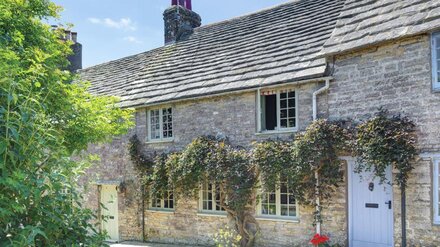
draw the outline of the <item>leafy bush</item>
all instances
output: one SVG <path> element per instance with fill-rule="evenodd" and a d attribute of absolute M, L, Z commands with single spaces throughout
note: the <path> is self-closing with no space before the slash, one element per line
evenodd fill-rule
<path fill-rule="evenodd" d="M 217 247 L 236 247 L 240 246 L 240 243 L 241 237 L 236 231 L 232 229 L 228 226 L 225 227 L 219 230 L 219 232 L 214 235 L 214 240 L 216 244 Z"/>
<path fill-rule="evenodd" d="M 89 246 L 98 246 L 102 244 L 103 236 L 95 230 L 93 223 L 95 217 L 91 211 L 82 208 L 80 194 L 75 189 L 77 180 L 90 163 L 85 161 L 73 161 L 70 157 L 85 149 L 89 143 L 108 141 L 112 136 L 124 133 L 132 126 L 132 111 L 117 108 L 118 99 L 111 97 L 97 97 L 87 93 L 88 83 L 71 83 L 76 78 L 64 69 L 68 63 L 66 57 L 70 52 L 70 43 L 59 39 L 64 31 L 60 29 L 53 30 L 49 25 L 43 23 L 43 19 L 57 16 L 60 8 L 47 0 L 31 0 L 27 1 L 1 0 L 0 5 L 0 199 L 0 246 L 77 246 L 81 244 Z"/>

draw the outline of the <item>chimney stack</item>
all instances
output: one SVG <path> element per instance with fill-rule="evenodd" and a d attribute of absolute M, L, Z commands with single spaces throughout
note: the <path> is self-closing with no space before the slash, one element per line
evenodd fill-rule
<path fill-rule="evenodd" d="M 74 43 L 70 46 L 73 52 L 73 54 L 69 55 L 67 58 L 70 64 L 69 65 L 66 69 L 73 73 L 75 73 L 77 70 L 82 69 L 82 46 L 77 40 L 77 32 L 73 32 L 69 30 L 64 30 L 64 36 L 61 38 L 66 41 L 71 41 Z"/>
<path fill-rule="evenodd" d="M 165 43 L 166 45 L 174 43 L 185 39 L 192 34 L 193 30 L 201 25 L 201 17 L 196 12 L 192 11 L 192 7 L 191 0 L 172 0 L 170 8 L 166 9 L 164 13 L 165 31 Z"/>

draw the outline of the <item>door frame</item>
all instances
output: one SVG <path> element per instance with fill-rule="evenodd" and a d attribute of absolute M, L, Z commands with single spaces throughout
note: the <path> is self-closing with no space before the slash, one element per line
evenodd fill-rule
<path fill-rule="evenodd" d="M 99 217 L 101 233 L 105 230 L 104 227 L 102 208 L 101 204 L 105 204 L 102 201 L 103 187 L 106 186 L 110 187 L 114 187 L 114 188 L 116 192 L 116 204 L 117 206 L 115 214 L 116 222 L 117 234 L 117 238 L 115 239 L 107 239 L 104 241 L 109 242 L 114 242 L 116 243 L 120 241 L 119 224 L 119 195 L 118 190 L 119 184 L 99 184 L 98 187 L 98 191 L 99 201 L 98 199 L 99 205 Z"/>
<path fill-rule="evenodd" d="M 347 164 L 347 190 L 348 196 L 347 194 L 348 202 L 347 208 L 348 228 L 348 246 L 352 246 L 353 238 L 352 209 L 352 197 L 353 193 L 352 188 L 352 181 L 353 177 L 352 175 L 354 166 L 357 162 L 356 158 L 352 157 L 343 157 L 340 159 L 346 160 Z M 391 235 L 392 242 L 391 240 L 391 246 L 394 246 L 394 189 L 392 185 L 391 187 L 391 199 L 393 207 L 392 206 L 391 219 L 391 223 L 392 221 L 391 228 L 392 237 Z M 393 175 L 391 171 L 391 180 Z"/>

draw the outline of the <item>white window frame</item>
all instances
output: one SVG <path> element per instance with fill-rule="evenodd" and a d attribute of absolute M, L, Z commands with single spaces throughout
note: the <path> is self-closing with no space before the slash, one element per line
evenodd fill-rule
<path fill-rule="evenodd" d="M 440 163 L 440 158 L 435 158 L 433 164 L 433 218 L 434 224 L 440 224 L 440 202 L 439 193 L 440 187 L 439 189 Z"/>
<path fill-rule="evenodd" d="M 173 208 L 165 208 L 165 199 L 163 198 L 159 199 L 160 201 L 160 207 L 157 207 L 153 206 L 153 200 L 158 198 L 154 198 L 152 194 L 151 197 L 151 199 L 149 201 L 149 205 L 148 209 L 152 211 L 169 211 L 171 212 L 175 210 L 175 199 L 174 192 L 171 190 L 167 191 L 168 198 L 169 197 L 169 193 L 172 193 L 173 195 L 173 200 L 172 198 L 173 204 Z"/>
<path fill-rule="evenodd" d="M 150 142 L 156 142 L 173 141 L 174 139 L 175 134 L 174 127 L 174 108 L 170 106 L 161 106 L 163 107 L 159 107 L 151 108 L 147 109 L 147 141 Z M 173 127 L 172 130 L 172 137 L 163 138 L 163 109 L 167 109 L 171 108 L 172 114 L 171 112 L 172 119 L 171 123 Z M 151 111 L 156 111 L 154 110 L 158 110 L 159 112 L 160 138 L 154 139 L 151 138 Z"/>
<path fill-rule="evenodd" d="M 298 131 L 299 127 L 299 121 L 298 117 L 299 113 L 298 98 L 298 90 L 295 88 L 286 88 L 274 89 L 271 91 L 276 91 L 277 117 L 277 126 L 275 130 L 262 130 L 262 116 L 263 112 L 261 110 L 262 105 L 261 104 L 261 91 L 264 89 L 259 88 L 257 91 L 257 132 L 262 133 L 270 133 L 289 132 L 293 132 Z M 289 128 L 280 128 L 281 124 L 280 111 L 280 93 L 284 90 L 290 90 L 294 91 L 295 95 L 295 127 Z"/>
<path fill-rule="evenodd" d="M 438 69 L 440 62 L 440 57 L 438 53 L 440 52 L 440 44 L 437 44 L 436 39 L 440 39 L 440 32 L 436 32 L 438 33 L 433 33 L 431 39 L 431 47 L 432 53 L 431 51 L 432 57 L 432 86 L 433 90 L 440 91 L 440 87 L 439 76 L 440 71 Z"/>
<path fill-rule="evenodd" d="M 224 210 L 217 210 L 217 203 L 215 199 L 216 199 L 216 184 L 208 181 L 205 181 L 207 182 L 203 182 L 207 185 L 212 184 L 212 188 L 211 192 L 213 196 L 212 201 L 212 210 L 204 209 L 203 208 L 203 194 L 204 190 L 203 189 L 203 185 L 201 185 L 199 193 L 199 213 L 206 214 L 210 214 L 225 215 L 228 213 Z M 220 204 L 219 207 L 221 207 Z"/>
<path fill-rule="evenodd" d="M 299 207 L 298 200 L 295 199 L 295 203 L 296 215 L 294 216 L 285 216 L 281 215 L 281 190 L 279 186 L 277 187 L 275 191 L 275 196 L 276 196 L 275 200 L 276 208 L 276 215 L 274 215 L 262 214 L 262 200 L 261 195 L 264 193 L 269 193 L 262 190 L 260 190 L 260 198 L 257 205 L 257 218 L 265 219 L 284 220 L 298 221 L 299 219 Z"/>

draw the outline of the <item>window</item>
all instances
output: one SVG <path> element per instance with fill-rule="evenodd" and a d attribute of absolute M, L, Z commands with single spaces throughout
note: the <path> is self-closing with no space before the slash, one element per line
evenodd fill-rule
<path fill-rule="evenodd" d="M 257 211 L 258 215 L 263 217 L 286 218 L 294 219 L 298 217 L 298 208 L 296 200 L 292 191 L 286 183 L 284 182 L 280 184 L 279 188 L 269 192 L 262 192 L 260 201 Z"/>
<path fill-rule="evenodd" d="M 173 138 L 172 108 L 164 108 L 160 109 L 149 110 L 147 115 L 149 126 L 149 140 L 153 141 L 156 140 L 168 140 Z"/>
<path fill-rule="evenodd" d="M 259 131 L 272 131 L 295 130 L 297 129 L 297 96 L 295 91 L 291 90 L 261 90 L 259 94 L 258 101 L 260 111 L 259 116 Z"/>
<path fill-rule="evenodd" d="M 170 210 L 170 211 L 174 209 L 174 200 L 173 191 L 166 191 L 163 196 L 158 195 L 154 196 L 153 194 L 150 204 L 150 209 L 157 210 Z"/>
<path fill-rule="evenodd" d="M 202 186 L 200 193 L 200 203 L 199 201 L 200 206 L 199 207 L 201 212 L 208 213 L 225 213 L 225 209 L 221 206 L 220 200 L 223 195 L 220 190 L 220 186 L 216 185 L 212 183 L 204 182 Z"/>
<path fill-rule="evenodd" d="M 440 33 L 436 33 L 432 35 L 432 72 L 433 84 L 433 88 L 437 90 L 440 90 Z"/>
<path fill-rule="evenodd" d="M 440 159 L 435 159 L 434 162 L 433 182 L 433 193 L 434 193 L 433 197 L 434 215 L 433 220 L 434 218 L 434 223 L 439 224 L 440 224 L 440 182 L 439 184 L 440 176 Z"/>

